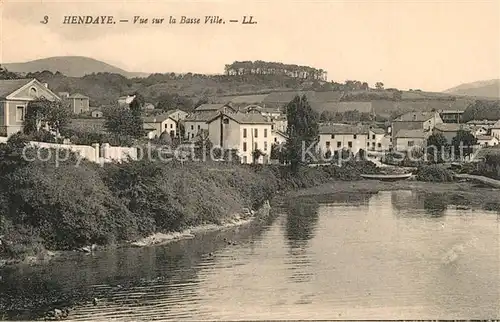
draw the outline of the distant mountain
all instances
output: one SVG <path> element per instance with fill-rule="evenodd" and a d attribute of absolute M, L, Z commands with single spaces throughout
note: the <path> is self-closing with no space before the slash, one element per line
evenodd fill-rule
<path fill-rule="evenodd" d="M 469 83 L 463 84 L 444 91 L 446 93 L 460 95 L 475 96 L 479 97 L 500 98 L 500 79 L 494 79 L 492 80 L 480 81 Z"/>
<path fill-rule="evenodd" d="M 137 77 L 147 77 L 149 73 L 141 73 L 129 72 L 117 67 L 101 61 L 92 58 L 80 56 L 59 56 L 18 63 L 7 63 L 1 65 L 10 71 L 20 73 L 27 73 L 47 70 L 54 73 L 58 71 L 63 74 L 70 77 L 81 77 L 88 74 L 102 72 L 106 72 L 120 74 L 128 78 Z"/>

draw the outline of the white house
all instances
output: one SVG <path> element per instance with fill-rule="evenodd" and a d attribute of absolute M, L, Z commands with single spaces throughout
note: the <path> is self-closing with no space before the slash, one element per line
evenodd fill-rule
<path fill-rule="evenodd" d="M 341 150 L 350 150 L 353 154 L 357 154 L 362 149 L 366 150 L 368 143 L 368 129 L 364 126 L 356 126 L 344 124 L 331 124 L 329 125 L 324 125 L 320 127 L 317 149 L 323 155 L 325 155 L 327 151 L 333 152 Z"/>
<path fill-rule="evenodd" d="M 498 122 L 493 123 L 495 124 L 491 127 L 491 135 L 495 137 L 500 140 L 500 120 L 496 121 Z"/>
<path fill-rule="evenodd" d="M 13 80 L 0 80 L 0 136 L 8 137 L 18 132 L 23 130 L 23 123 L 27 112 L 28 106 L 30 102 L 39 99 L 44 98 L 51 101 L 60 101 L 60 98 L 53 92 L 49 89 L 47 83 L 42 83 L 35 79 L 17 79 Z"/>
<path fill-rule="evenodd" d="M 390 135 L 388 135 L 384 129 L 377 127 L 370 126 L 368 130 L 368 134 L 366 150 L 373 151 L 388 151 L 390 148 L 392 139 Z"/>
<path fill-rule="evenodd" d="M 280 145 L 284 143 L 286 143 L 286 141 L 288 137 L 284 132 L 276 130 L 272 130 L 273 140 L 273 144 L 277 144 Z"/>
<path fill-rule="evenodd" d="M 185 133 L 185 139 L 190 140 L 195 140 L 199 132 L 203 130 L 208 130 L 208 124 L 207 122 L 214 118 L 214 117 L 218 115 L 218 111 L 209 111 L 207 112 L 198 112 L 190 114 L 184 119 Z"/>
<path fill-rule="evenodd" d="M 497 137 L 485 135 L 481 135 L 477 136 L 477 144 L 482 147 L 495 146 L 495 145 L 499 144 L 499 140 Z"/>
<path fill-rule="evenodd" d="M 397 151 L 407 151 L 414 148 L 419 147 L 424 148 L 426 145 L 426 132 L 422 129 L 416 129 L 410 130 L 400 129 L 394 137 L 394 146 Z"/>
<path fill-rule="evenodd" d="M 177 136 L 177 120 L 172 118 L 167 114 L 160 114 L 162 115 L 144 117 L 143 119 L 144 125 L 144 129 L 148 131 L 148 136 L 150 139 L 152 135 L 154 137 L 158 137 L 164 132 L 169 133 L 171 137 Z"/>
<path fill-rule="evenodd" d="M 237 112 L 235 113 L 220 113 L 208 121 L 208 134 L 210 140 L 214 146 L 218 146 L 226 150 L 232 149 L 238 151 L 242 163 L 253 163 L 253 158 L 252 153 L 256 150 L 262 151 L 265 155 L 256 160 L 257 163 L 268 163 L 270 158 L 271 146 L 273 141 L 272 128 L 271 130 L 272 123 L 265 117 L 257 113 L 245 113 Z"/>

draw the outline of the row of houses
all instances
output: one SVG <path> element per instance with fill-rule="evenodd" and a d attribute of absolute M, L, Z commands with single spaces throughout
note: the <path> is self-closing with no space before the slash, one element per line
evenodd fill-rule
<path fill-rule="evenodd" d="M 227 150 L 238 150 L 242 163 L 268 163 L 270 160 L 271 148 L 273 144 L 283 144 L 286 140 L 286 131 L 287 123 L 286 118 L 279 109 L 266 108 L 256 105 L 250 105 L 244 108 L 236 109 L 229 104 L 203 104 L 196 108 L 194 112 L 189 114 L 178 109 L 166 112 L 160 115 L 144 117 L 144 125 L 148 138 L 160 137 L 166 133 L 172 137 L 179 137 L 186 141 L 191 142 L 207 139 L 213 144 Z M 253 161 L 253 154 L 255 150 L 260 150 L 264 155 Z M 185 127 L 183 137 L 180 130 L 181 126 Z"/>
<path fill-rule="evenodd" d="M 475 136 L 480 146 L 494 146 L 500 143 L 500 120 L 496 121 L 479 121 L 475 120 L 464 123 L 445 123 L 439 112 L 411 112 L 403 115 L 393 120 L 392 125 L 393 140 L 395 149 L 401 151 L 407 150 L 416 146 L 425 146 L 429 136 L 435 133 L 441 133 L 446 139 L 449 145 L 453 139 L 460 130 L 468 131 Z"/>

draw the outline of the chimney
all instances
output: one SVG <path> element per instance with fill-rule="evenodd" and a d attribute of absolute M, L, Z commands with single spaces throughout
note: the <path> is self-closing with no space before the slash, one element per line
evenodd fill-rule
<path fill-rule="evenodd" d="M 48 88 L 48 83 L 43 83 L 44 87 L 47 88 Z"/>

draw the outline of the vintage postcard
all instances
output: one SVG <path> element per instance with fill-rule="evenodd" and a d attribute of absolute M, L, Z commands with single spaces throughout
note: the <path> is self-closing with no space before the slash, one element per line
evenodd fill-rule
<path fill-rule="evenodd" d="M 35 1 L 5 0 L 0 1 L 0 320 L 142 321 L 215 320 L 500 320 L 500 1 L 348 0 L 297 1 L 291 0 Z"/>

